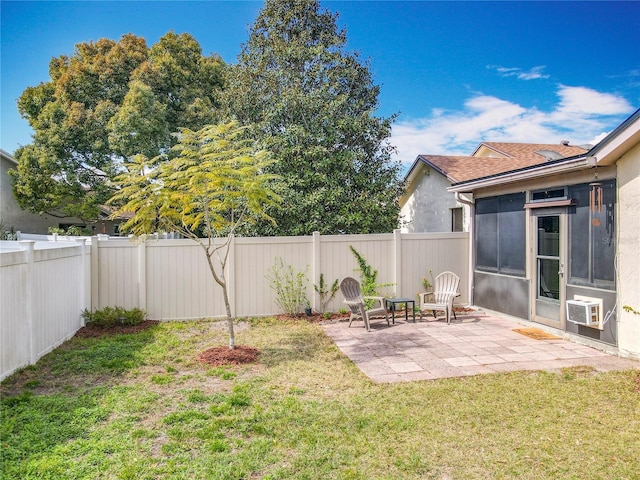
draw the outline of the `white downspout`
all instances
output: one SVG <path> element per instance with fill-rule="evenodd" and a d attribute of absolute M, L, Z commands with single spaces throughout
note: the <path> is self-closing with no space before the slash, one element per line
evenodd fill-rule
<path fill-rule="evenodd" d="M 461 196 L 460 192 L 455 192 L 455 198 L 457 202 L 469 206 L 469 212 L 470 210 L 469 219 L 469 257 L 468 276 L 469 280 L 468 285 L 468 296 L 470 305 L 474 305 L 474 267 L 475 263 L 474 256 L 475 251 L 474 246 L 475 209 L 475 204 L 473 200 L 467 200 Z"/>

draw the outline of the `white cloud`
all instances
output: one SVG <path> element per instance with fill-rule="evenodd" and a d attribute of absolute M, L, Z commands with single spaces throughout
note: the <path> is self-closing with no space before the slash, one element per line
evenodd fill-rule
<path fill-rule="evenodd" d="M 520 68 L 516 67 L 507 67 L 492 65 L 488 65 L 487 68 L 489 69 L 496 70 L 500 76 L 505 77 L 510 77 L 514 76 L 521 80 L 527 80 L 544 79 L 549 78 L 549 74 L 543 73 L 546 66 L 537 66 L 533 67 L 528 71 L 524 71 Z"/>
<path fill-rule="evenodd" d="M 406 164 L 411 164 L 419 154 L 470 155 L 481 141 L 492 141 L 540 143 L 556 143 L 563 139 L 569 139 L 573 145 L 594 144 L 621 121 L 621 117 L 631 112 L 633 108 L 624 98 L 584 87 L 574 87 L 559 85 L 557 94 L 559 101 L 550 111 L 542 111 L 536 108 L 526 108 L 518 104 L 489 95 L 477 94 L 466 100 L 462 110 L 433 109 L 427 117 L 399 122 L 392 127 L 391 143 L 397 147 L 396 159 Z"/>
<path fill-rule="evenodd" d="M 623 98 L 607 93 L 603 93 L 584 87 L 572 87 L 561 85 L 558 94 L 561 100 L 558 110 L 560 114 L 593 116 L 606 115 L 616 115 L 626 113 L 630 110 L 630 104 Z"/>

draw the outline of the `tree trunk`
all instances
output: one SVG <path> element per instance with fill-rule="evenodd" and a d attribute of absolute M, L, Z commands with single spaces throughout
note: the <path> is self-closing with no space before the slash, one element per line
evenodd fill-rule
<path fill-rule="evenodd" d="M 225 305 L 227 317 L 229 337 L 229 347 L 231 350 L 235 349 L 235 339 L 233 319 L 227 290 L 226 281 L 222 286 L 223 294 Z"/>

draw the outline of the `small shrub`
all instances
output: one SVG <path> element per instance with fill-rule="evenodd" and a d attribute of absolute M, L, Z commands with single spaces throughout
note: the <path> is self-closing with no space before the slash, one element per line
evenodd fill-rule
<path fill-rule="evenodd" d="M 275 292 L 275 302 L 279 306 L 285 315 L 294 316 L 298 314 L 309 304 L 306 293 L 308 280 L 307 275 L 308 266 L 304 272 L 296 272 L 291 265 L 285 265 L 284 261 L 280 258 L 276 258 L 275 263 L 267 273 L 266 278 L 269 282 L 271 287 Z"/>
<path fill-rule="evenodd" d="M 0 240 L 17 241 L 18 239 L 18 235 L 13 226 L 6 230 L 2 221 L 1 219 L 0 222 Z"/>
<path fill-rule="evenodd" d="M 87 236 L 91 235 L 91 231 L 87 228 L 82 226 L 72 225 L 67 228 L 66 232 L 62 227 L 52 227 L 54 226 L 48 228 L 48 234 L 55 234 L 69 236 Z"/>
<path fill-rule="evenodd" d="M 432 282 L 426 277 L 424 277 L 422 281 L 423 286 L 426 292 L 431 291 L 432 287 Z M 432 281 L 433 279 L 433 275 L 432 270 L 429 270 L 429 274 L 431 278 Z"/>
<path fill-rule="evenodd" d="M 321 272 L 318 285 L 314 285 L 314 289 L 318 294 L 320 298 L 320 313 L 323 314 L 325 313 L 327 305 L 332 301 L 336 294 L 339 288 L 339 282 L 337 278 L 330 288 L 324 279 L 324 274 Z"/>
<path fill-rule="evenodd" d="M 361 286 L 362 296 L 381 296 L 379 292 L 379 288 L 393 286 L 393 283 L 378 284 L 377 279 L 378 271 L 372 268 L 362 254 L 359 253 L 351 244 L 349 248 L 350 248 L 355 257 L 359 267 L 358 271 L 360 272 Z M 373 305 L 374 300 L 366 300 L 365 304 L 368 309 Z"/>
<path fill-rule="evenodd" d="M 145 320 L 146 312 L 138 308 L 128 310 L 121 307 L 103 307 L 105 308 L 92 312 L 86 309 L 82 312 L 82 316 L 85 320 L 85 324 L 90 327 L 106 328 L 111 327 L 125 325 L 131 326 L 139 324 Z"/>

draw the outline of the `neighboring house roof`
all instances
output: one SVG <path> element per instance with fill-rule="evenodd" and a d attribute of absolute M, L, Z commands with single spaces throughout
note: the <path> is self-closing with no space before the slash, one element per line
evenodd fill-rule
<path fill-rule="evenodd" d="M 499 174 L 503 172 L 517 170 L 561 159 L 585 154 L 588 150 L 583 146 L 574 146 L 567 143 L 551 144 L 492 142 L 484 142 L 479 145 L 471 156 L 419 155 L 405 177 L 405 181 L 410 183 L 421 166 L 429 166 L 443 175 L 452 183 L 458 183 L 470 180 Z"/>
<path fill-rule="evenodd" d="M 512 158 L 531 159 L 536 159 L 541 156 L 552 160 L 580 155 L 587 152 L 591 146 L 574 146 L 565 141 L 557 144 L 515 143 L 503 142 L 483 142 L 477 147 L 472 156 L 476 157 L 481 156 L 500 156 Z"/>
<path fill-rule="evenodd" d="M 19 164 L 18 163 L 13 157 L 13 156 L 4 150 L 2 149 L 0 149 L 0 153 L 1 157 L 6 159 L 7 160 L 11 163 L 15 165 Z"/>
<path fill-rule="evenodd" d="M 502 184 L 509 181 L 523 180 L 590 168 L 599 165 L 610 165 L 616 162 L 622 154 L 640 142 L 640 108 L 589 151 L 569 157 L 518 168 L 474 178 L 470 178 L 456 182 L 448 190 L 452 192 L 467 192 L 479 188 Z"/>
<path fill-rule="evenodd" d="M 483 157 L 461 156 L 420 155 L 417 161 L 429 166 L 445 176 L 452 183 L 456 183 L 518 169 L 541 164 L 547 162 L 546 158 L 539 155 L 528 158 Z"/>

